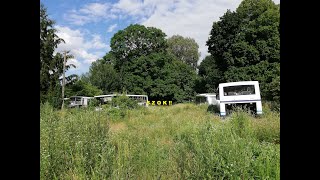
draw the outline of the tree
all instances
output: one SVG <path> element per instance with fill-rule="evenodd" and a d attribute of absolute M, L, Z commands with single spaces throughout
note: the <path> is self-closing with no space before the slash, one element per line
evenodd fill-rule
<path fill-rule="evenodd" d="M 271 91 L 269 85 L 272 81 L 274 86 L 281 85 L 273 79 L 279 79 L 280 73 L 280 43 L 280 26 L 280 6 L 275 5 L 272 0 L 262 0 L 258 1 L 254 0 L 243 0 L 235 12 L 228 11 L 222 16 L 218 22 L 214 22 L 207 43 L 209 53 L 212 55 L 215 61 L 216 67 L 221 73 L 219 80 L 219 82 L 224 82 L 244 80 L 257 80 L 260 82 L 260 86 L 262 97 L 267 100 L 274 100 L 274 97 L 279 97 L 280 95 L 280 87 L 273 87 L 274 91 Z"/>
<path fill-rule="evenodd" d="M 199 73 L 198 71 L 199 78 L 197 84 L 197 88 L 199 89 L 195 90 L 199 93 L 209 93 L 216 92 L 216 88 L 218 87 L 220 79 L 221 79 L 221 73 L 219 69 L 218 69 L 214 58 L 212 57 L 214 56 L 208 55 L 210 56 L 206 56 L 199 66 Z"/>
<path fill-rule="evenodd" d="M 179 60 L 177 60 L 175 56 L 165 53 L 153 53 L 147 56 L 141 56 L 133 60 L 127 68 L 126 70 L 127 74 L 125 80 L 126 85 L 128 92 L 132 93 L 141 94 L 147 94 L 150 99 L 159 100 L 172 100 L 176 102 L 182 102 L 188 100 L 190 100 L 194 97 L 195 93 L 193 89 L 196 76 L 195 71 L 191 67 L 184 63 Z"/>
<path fill-rule="evenodd" d="M 280 64 L 275 62 L 271 63 L 266 61 L 261 61 L 261 62 L 255 65 L 253 65 L 245 67 L 232 67 L 227 70 L 224 74 L 224 78 L 225 78 L 227 82 L 240 81 L 256 80 L 259 81 L 261 93 L 262 97 L 267 100 L 277 101 L 280 95 L 280 87 L 276 87 L 276 85 L 280 85 L 280 83 L 273 82 L 277 79 L 280 79 Z"/>
<path fill-rule="evenodd" d="M 60 43 L 64 42 L 64 40 L 60 38 L 56 35 L 57 30 L 53 28 L 55 22 L 48 18 L 47 11 L 45 7 L 41 3 L 40 10 L 40 98 L 41 102 L 47 101 L 51 98 L 57 98 L 53 101 L 60 102 L 62 98 L 59 96 L 60 92 L 60 78 L 63 72 L 63 68 L 64 60 L 63 56 L 60 52 L 55 54 L 55 50 Z M 68 82 L 72 82 L 72 79 L 77 75 L 72 75 L 65 78 Z M 76 67 L 72 64 L 66 65 L 66 70 L 72 67 Z M 73 57 L 68 51 L 67 56 L 67 60 Z M 54 104 L 60 104 L 56 103 Z"/>
<path fill-rule="evenodd" d="M 87 77 L 90 83 L 103 91 L 103 93 L 107 93 L 106 94 L 114 92 L 120 91 L 120 79 L 118 74 L 111 63 L 104 58 L 103 58 L 92 63 L 89 70 Z M 106 55 L 107 57 L 111 55 Z"/>
<path fill-rule="evenodd" d="M 190 38 L 189 37 L 185 38 L 179 35 L 174 35 L 167 40 L 168 48 L 167 47 L 168 52 L 173 54 L 179 59 L 189 65 L 190 65 L 195 71 L 197 67 L 197 63 L 199 59 L 199 51 L 198 53 L 199 46 L 194 39 Z"/>
<path fill-rule="evenodd" d="M 166 34 L 159 29 L 152 27 L 146 27 L 142 25 L 134 24 L 129 26 L 123 30 L 118 31 L 111 39 L 111 44 L 110 42 L 111 50 L 109 56 L 113 56 L 114 62 L 114 67 L 117 71 L 119 75 L 120 81 L 121 82 L 120 86 L 122 90 L 127 90 L 125 79 L 128 73 L 127 68 L 131 61 L 142 56 L 146 56 L 152 53 L 159 52 L 165 52 L 167 47 L 165 38 Z"/>
<path fill-rule="evenodd" d="M 66 86 L 66 93 L 67 97 L 74 96 L 87 96 L 92 97 L 97 95 L 101 95 L 102 94 L 102 90 L 99 89 L 95 86 L 91 85 L 91 84 L 84 81 L 80 79 L 73 84 L 68 84 L 70 85 Z"/>
<path fill-rule="evenodd" d="M 106 64 L 115 65 L 116 63 L 116 59 L 115 55 L 111 52 L 107 52 L 105 56 L 103 56 L 102 61 Z"/>
<path fill-rule="evenodd" d="M 210 36 L 206 44 L 208 47 L 208 51 L 215 59 L 215 65 L 216 63 L 218 70 L 219 68 L 222 72 L 226 71 L 229 65 L 232 61 L 231 48 L 232 44 L 235 43 L 236 37 L 239 31 L 240 25 L 241 20 L 237 14 L 228 10 L 221 18 L 220 16 L 220 21 L 216 22 L 213 23 L 212 29 L 210 33 Z"/>
<path fill-rule="evenodd" d="M 116 59 L 115 65 L 117 69 L 125 63 L 142 55 L 147 55 L 153 52 L 161 52 L 165 51 L 166 47 L 167 47 L 165 38 L 166 34 L 159 29 L 152 27 L 146 27 L 142 25 L 134 24 L 129 26 L 123 30 L 118 31 L 112 38 L 110 44 L 111 48 L 111 52 Z"/>

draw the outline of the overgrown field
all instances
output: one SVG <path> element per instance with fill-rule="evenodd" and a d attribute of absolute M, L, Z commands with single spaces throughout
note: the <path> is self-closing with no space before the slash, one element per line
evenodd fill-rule
<path fill-rule="evenodd" d="M 264 116 L 256 118 L 240 111 L 236 112 L 224 120 L 213 114 L 208 113 L 206 105 L 199 106 L 192 104 L 179 104 L 167 107 L 153 107 L 122 111 L 117 109 L 106 109 L 102 111 L 95 111 L 91 109 L 69 109 L 62 111 L 53 110 L 48 104 L 41 105 L 40 125 L 41 135 L 40 139 L 41 149 L 41 168 L 40 175 L 41 179 L 182 179 L 280 179 L 280 118 L 279 113 L 271 112 L 268 107 L 264 106 Z"/>

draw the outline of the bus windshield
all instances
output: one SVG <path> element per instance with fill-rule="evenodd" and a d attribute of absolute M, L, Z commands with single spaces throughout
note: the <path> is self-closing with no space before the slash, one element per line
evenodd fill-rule
<path fill-rule="evenodd" d="M 255 90 L 254 85 L 240 85 L 238 86 L 228 86 L 223 88 L 224 94 L 224 96 L 229 96 L 246 95 L 253 95 L 255 94 Z"/>

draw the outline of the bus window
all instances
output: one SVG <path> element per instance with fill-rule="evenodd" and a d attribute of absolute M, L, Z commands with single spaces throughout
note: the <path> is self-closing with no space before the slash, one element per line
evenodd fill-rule
<path fill-rule="evenodd" d="M 229 96 L 246 95 L 253 95 L 255 94 L 255 90 L 254 85 L 240 85 L 238 86 L 228 86 L 223 88 L 224 94 L 225 96 Z"/>

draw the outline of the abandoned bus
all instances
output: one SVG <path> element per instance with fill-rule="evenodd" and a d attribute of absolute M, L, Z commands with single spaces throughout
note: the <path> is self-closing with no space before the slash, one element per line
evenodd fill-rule
<path fill-rule="evenodd" d="M 218 102 L 217 106 L 220 111 L 220 116 L 224 116 L 228 113 L 226 112 L 232 109 L 232 107 L 239 106 L 248 108 L 257 114 L 262 114 L 262 106 L 260 92 L 259 85 L 258 81 L 243 81 L 239 82 L 235 82 L 223 83 L 219 84 L 219 86 L 217 90 L 217 98 Z"/>
<path fill-rule="evenodd" d="M 126 96 L 133 100 L 137 101 L 138 105 L 144 106 L 148 106 L 147 102 L 148 100 L 148 96 L 146 95 L 129 95 L 127 94 Z M 101 104 L 105 104 L 111 102 L 113 98 L 117 96 L 121 96 L 121 94 L 111 94 L 107 95 L 103 95 L 95 96 L 93 97 L 99 100 L 100 100 Z"/>
<path fill-rule="evenodd" d="M 87 107 L 89 103 L 90 99 L 93 99 L 93 97 L 77 96 L 71 96 L 70 98 L 66 98 L 64 99 L 69 101 L 69 103 L 68 107 L 72 108 L 75 107 Z"/>
<path fill-rule="evenodd" d="M 201 104 L 216 105 L 218 103 L 216 99 L 216 94 L 214 93 L 203 93 L 205 94 L 200 94 L 196 95 L 196 99 L 195 100 L 196 104 Z"/>

